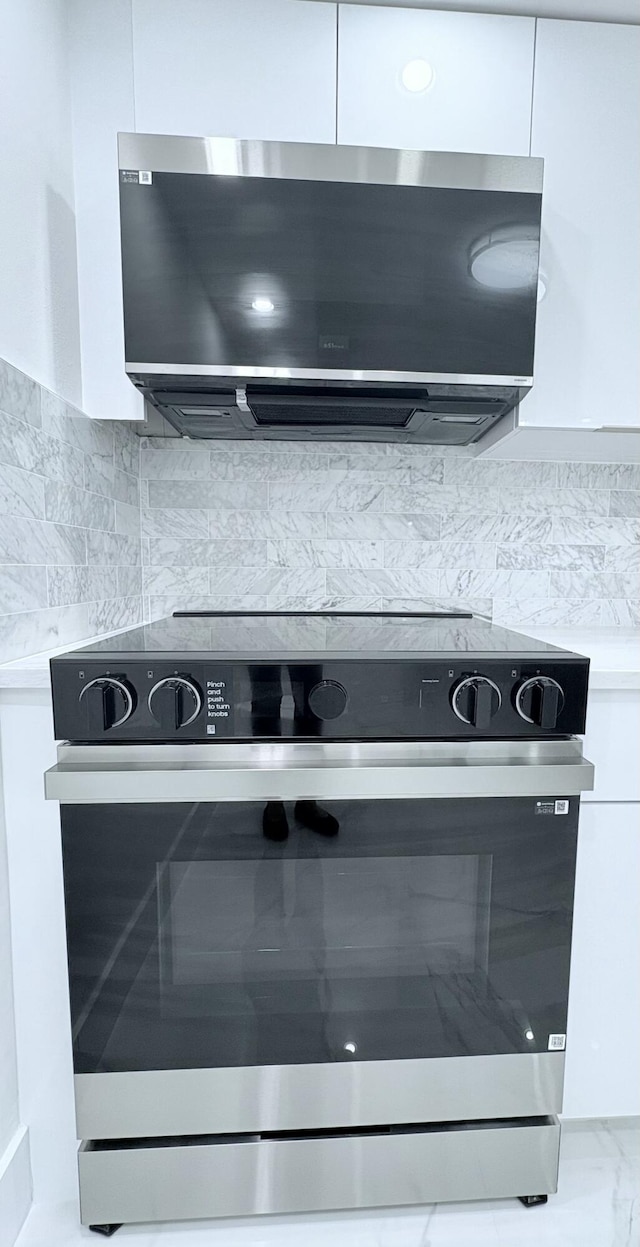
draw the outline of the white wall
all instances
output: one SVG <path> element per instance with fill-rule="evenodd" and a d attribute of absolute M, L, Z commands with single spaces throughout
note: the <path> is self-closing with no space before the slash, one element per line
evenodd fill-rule
<path fill-rule="evenodd" d="M 74 190 L 65 0 L 0 0 L 1 61 L 0 82 L 0 151 L 2 155 L 2 193 L 0 197 L 0 356 L 67 400 L 78 402 L 81 396 Z M 5 826 L 0 807 L 0 1247 L 11 1247 L 27 1212 L 31 1196 L 28 1135 L 22 1123 L 18 1084 Z"/>
<path fill-rule="evenodd" d="M 0 201 L 0 356 L 64 397 L 80 402 L 80 366 L 73 169 L 66 36 L 66 0 L 0 0 L 1 57 L 0 90 L 0 143 L 3 189 Z"/>

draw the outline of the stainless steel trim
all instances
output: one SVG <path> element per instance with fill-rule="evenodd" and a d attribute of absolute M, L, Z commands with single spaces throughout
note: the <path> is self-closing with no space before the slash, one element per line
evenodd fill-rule
<path fill-rule="evenodd" d="M 541 158 L 452 152 L 435 152 L 328 144 L 277 142 L 229 138 L 120 133 L 118 137 L 119 169 L 159 172 L 299 179 L 531 193 L 542 193 L 544 163 Z"/>
<path fill-rule="evenodd" d="M 133 710 L 133 700 L 132 695 L 128 687 L 121 681 L 113 677 L 105 677 L 94 678 L 82 687 L 79 697 L 80 702 L 88 689 L 96 685 L 108 684 L 119 688 L 123 695 L 125 700 L 125 711 L 123 715 L 110 726 L 117 727 L 124 723 L 130 716 Z"/>
<path fill-rule="evenodd" d="M 459 692 L 468 685 L 481 680 L 485 683 L 489 684 L 498 695 L 498 711 L 502 704 L 502 694 L 500 689 L 496 683 L 487 677 L 470 676 L 464 679 L 457 684 L 451 697 L 451 703 L 453 711 L 461 721 L 467 723 L 471 723 L 461 712 L 458 708 L 456 703 Z"/>
<path fill-rule="evenodd" d="M 365 1136 L 333 1136 L 312 1139 L 244 1140 L 239 1141 L 205 1140 L 159 1147 L 140 1142 L 140 1147 L 97 1150 L 84 1143 L 79 1153 L 81 1221 L 85 1225 L 129 1223 L 336 1209 L 392 1206 L 552 1193 L 557 1189 L 560 1131 L 558 1121 L 549 1117 L 536 1124 L 494 1122 L 481 1126 L 465 1123 L 458 1129 L 409 1131 Z"/>
<path fill-rule="evenodd" d="M 147 702 L 149 710 L 153 715 L 152 702 L 152 697 L 157 690 L 165 685 L 173 686 L 177 684 L 184 686 L 193 695 L 195 703 L 195 709 L 191 716 L 181 725 L 185 727 L 192 723 L 197 717 L 202 707 L 202 698 L 199 691 L 193 682 L 183 677 L 175 676 L 169 676 L 158 681 L 151 689 L 148 695 Z"/>
<path fill-rule="evenodd" d="M 106 747 L 69 746 L 58 749 L 58 763 L 44 774 L 46 798 L 74 804 L 257 800 L 338 799 L 372 799 L 571 795 L 593 788 L 594 768 L 582 755 L 581 742 L 572 739 L 563 741 L 430 742 L 330 743 L 267 743 L 167 746 L 163 745 Z"/>
<path fill-rule="evenodd" d="M 62 743 L 57 747 L 57 762 L 69 766 L 99 762 L 118 763 L 124 755 L 133 763 L 149 763 L 162 759 L 170 763 L 211 761 L 212 755 L 234 763 L 247 763 L 266 752 L 269 758 L 277 757 L 295 766 L 308 759 L 347 762 L 351 765 L 387 759 L 406 762 L 432 760 L 443 763 L 464 764 L 499 761 L 506 763 L 520 761 L 532 764 L 582 760 L 583 741 L 576 736 L 557 739 L 420 741 L 352 741 L 302 742 L 298 741 L 254 742 L 223 741 L 181 744 L 117 744 L 77 745 Z"/>
<path fill-rule="evenodd" d="M 478 374 L 465 374 L 376 370 L 270 367 L 251 365 L 209 365 L 198 363 L 188 364 L 126 361 L 125 369 L 128 374 L 149 374 L 204 377 L 219 377 L 281 380 L 333 380 L 345 382 L 385 382 L 401 384 L 405 383 L 493 386 L 530 388 L 533 384 L 533 376 L 517 376 Z"/>
<path fill-rule="evenodd" d="M 522 698 L 524 694 L 530 686 L 543 681 L 548 685 L 554 685 L 559 691 L 562 699 L 564 699 L 564 692 L 560 684 L 551 677 L 535 676 L 524 681 L 517 691 L 515 701 L 517 711 L 521 718 L 527 722 L 533 724 L 535 719 L 525 714 L 522 707 Z"/>
<path fill-rule="evenodd" d="M 346 1128 L 390 1124 L 395 1122 L 440 1121 L 540 1115 L 561 1112 L 565 1054 L 558 1052 L 516 1054 L 317 1064 L 82 1074 L 74 1076 L 78 1138 L 126 1138 L 197 1134 Z"/>

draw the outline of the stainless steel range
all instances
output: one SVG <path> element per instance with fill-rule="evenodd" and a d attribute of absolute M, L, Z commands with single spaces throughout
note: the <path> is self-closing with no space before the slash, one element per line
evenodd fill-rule
<path fill-rule="evenodd" d="M 104 1233 L 131 1222 L 517 1196 L 537 1204 L 556 1188 L 564 1064 L 579 793 L 593 786 L 593 768 L 582 756 L 589 660 L 467 616 L 258 615 L 179 615 L 52 659 L 58 764 L 46 774 L 47 796 L 61 804 L 82 1222 Z"/>

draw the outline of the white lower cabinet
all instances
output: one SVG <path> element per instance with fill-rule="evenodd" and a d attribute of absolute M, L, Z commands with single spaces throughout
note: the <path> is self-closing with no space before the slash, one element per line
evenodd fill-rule
<path fill-rule="evenodd" d="M 568 1117 L 628 1116 L 640 1113 L 640 803 L 628 802 L 583 804 L 580 816 L 567 1044 L 564 1115 Z"/>
<path fill-rule="evenodd" d="M 582 794 L 585 803 L 600 802 L 640 802 L 640 689 L 592 689 L 589 694 L 584 750 L 586 756 L 595 766 L 595 790 Z"/>

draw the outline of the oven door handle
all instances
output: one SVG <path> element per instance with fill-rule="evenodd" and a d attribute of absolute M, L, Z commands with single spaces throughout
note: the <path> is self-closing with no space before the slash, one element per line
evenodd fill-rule
<path fill-rule="evenodd" d="M 425 743 L 358 745 L 343 744 L 211 746 L 61 747 L 58 764 L 45 772 L 45 797 L 66 804 L 216 802 L 318 799 L 333 800 L 571 796 L 594 787 L 594 766 L 583 757 L 579 740 L 532 742 Z"/>

